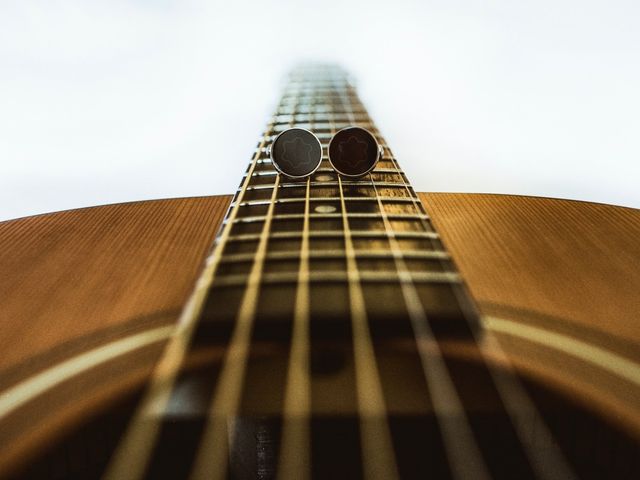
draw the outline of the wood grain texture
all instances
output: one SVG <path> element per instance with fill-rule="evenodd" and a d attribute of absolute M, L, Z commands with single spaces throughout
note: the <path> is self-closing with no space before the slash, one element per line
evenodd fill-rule
<path fill-rule="evenodd" d="M 523 311 L 538 315 L 566 319 L 575 325 L 640 343 L 640 210 L 593 203 L 535 197 L 482 194 L 420 194 L 424 203 L 484 314 Z"/>
<path fill-rule="evenodd" d="M 192 288 L 205 254 L 211 244 L 230 199 L 225 196 L 137 202 L 103 206 L 29 217 L 0 223 L 0 378 L 0 385 L 6 385 L 35 369 L 123 334 L 175 321 Z"/>

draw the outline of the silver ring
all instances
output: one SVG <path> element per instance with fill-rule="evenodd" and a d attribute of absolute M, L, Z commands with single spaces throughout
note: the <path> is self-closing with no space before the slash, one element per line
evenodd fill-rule
<path fill-rule="evenodd" d="M 350 126 L 340 130 L 331 138 L 328 148 L 328 159 L 334 169 L 341 175 L 346 177 L 357 178 L 367 174 L 374 169 L 378 161 L 382 158 L 384 151 L 383 147 L 379 145 L 374 135 L 366 129 L 356 126 Z"/>
<path fill-rule="evenodd" d="M 277 135 L 268 149 L 268 153 L 272 163 L 278 172 L 291 178 L 296 179 L 304 178 L 312 174 L 319 168 L 322 158 L 322 144 L 315 134 L 305 129 L 294 127 L 286 130 Z"/>

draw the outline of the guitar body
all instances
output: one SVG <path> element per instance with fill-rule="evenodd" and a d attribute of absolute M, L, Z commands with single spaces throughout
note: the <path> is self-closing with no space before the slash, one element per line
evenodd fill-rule
<path fill-rule="evenodd" d="M 109 444 L 119 437 L 157 362 L 199 274 L 231 198 L 218 196 L 138 202 L 66 211 L 0 223 L 0 441 L 0 472 L 62 477 L 77 472 L 86 477 L 105 461 Z M 632 476 L 638 472 L 638 460 L 627 461 L 640 442 L 640 211 L 613 206 L 545 198 L 476 194 L 420 194 L 422 201 L 453 257 L 482 313 L 485 328 L 500 348 L 487 344 L 490 360 L 503 367 L 507 357 L 536 404 L 549 407 L 552 429 L 568 457 L 595 455 L 587 464 L 595 479 L 605 471 Z M 477 349 L 461 340 L 443 341 L 442 352 L 470 381 L 471 412 L 492 408 L 478 382 L 473 383 Z M 122 410 L 122 426 L 108 414 Z M 568 404 L 574 416 L 564 415 Z"/>

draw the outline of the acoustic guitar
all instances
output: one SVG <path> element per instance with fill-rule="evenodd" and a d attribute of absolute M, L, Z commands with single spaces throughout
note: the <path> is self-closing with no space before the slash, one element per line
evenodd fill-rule
<path fill-rule="evenodd" d="M 7 221 L 0 224 L 0 474 L 2 478 L 209 479 L 411 479 L 415 478 L 488 479 L 638 479 L 640 470 L 640 213 L 633 209 L 568 200 L 484 194 L 416 194 L 344 72 L 334 66 L 305 66 L 293 71 L 235 195 L 147 201 L 73 210 Z M 326 159 L 327 144 L 335 131 L 350 125 L 362 126 L 375 135 L 385 154 L 371 173 L 357 179 L 338 176 Z M 267 150 L 276 135 L 289 127 L 306 128 L 317 135 L 326 153 L 320 168 L 311 176 L 296 181 L 275 171 Z"/>

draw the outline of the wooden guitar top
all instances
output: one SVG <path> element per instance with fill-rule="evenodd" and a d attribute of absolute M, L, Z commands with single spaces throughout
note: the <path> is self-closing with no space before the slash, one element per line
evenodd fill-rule
<path fill-rule="evenodd" d="M 125 392 L 138 390 L 148 377 L 193 286 L 231 197 L 213 196 L 108 205 L 29 217 L 0 223 L 0 435 L 0 471 L 8 471 Z M 482 194 L 419 194 L 483 313 L 486 328 L 493 331 L 517 370 L 567 394 L 638 439 L 640 427 L 640 211 L 607 205 L 545 198 Z"/>

